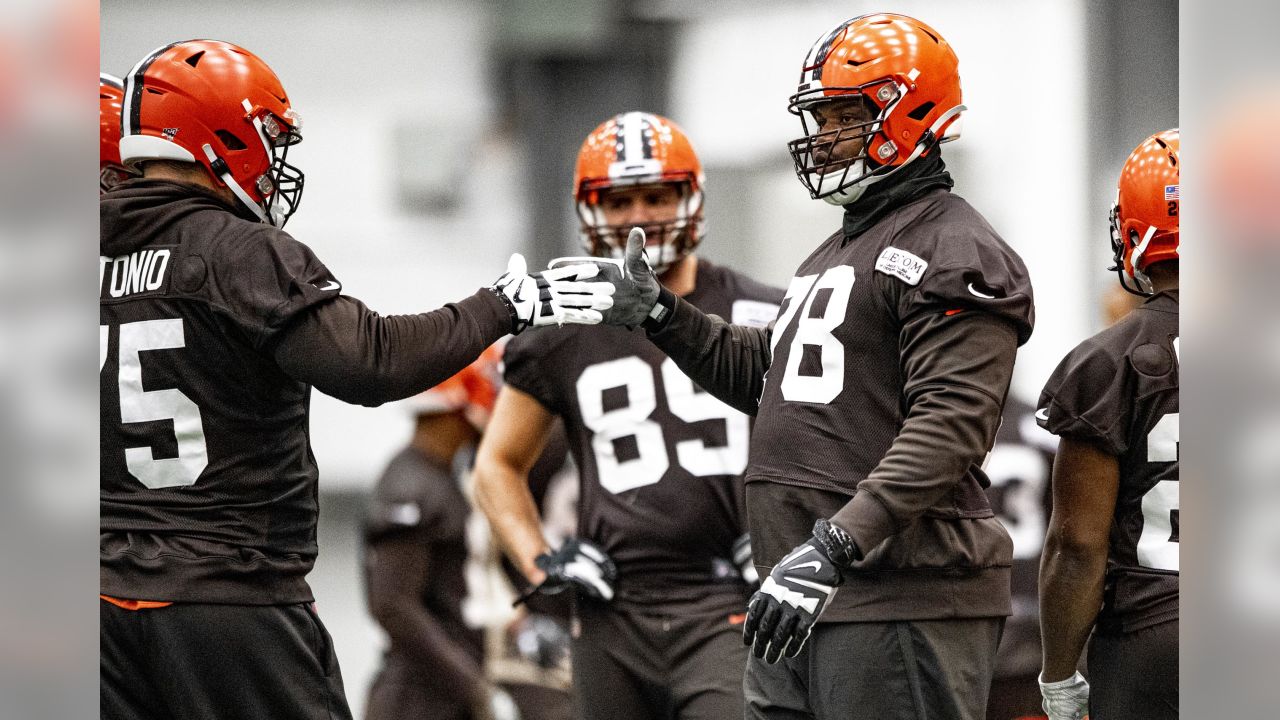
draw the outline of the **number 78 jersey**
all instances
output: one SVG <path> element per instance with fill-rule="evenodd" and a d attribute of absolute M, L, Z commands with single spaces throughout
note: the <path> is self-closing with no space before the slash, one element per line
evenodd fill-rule
<path fill-rule="evenodd" d="M 1065 357 L 1048 381 L 1040 397 L 1037 421 L 1055 435 L 1095 442 L 1119 459 L 1120 481 L 1108 554 L 1104 606 L 1097 620 L 1100 627 L 1128 632 L 1178 617 L 1179 525 L 1179 358 L 1178 290 L 1157 294 L 1119 322 L 1080 344 Z"/>
<path fill-rule="evenodd" d="M 913 394 L 929 388 L 909 385 L 911 370 L 919 377 L 959 376 L 982 371 L 964 347 L 931 347 L 927 332 L 983 313 L 1007 322 L 1017 331 L 1019 345 L 1029 337 L 1033 323 L 1032 291 L 1024 263 L 965 200 L 944 190 L 936 190 L 891 212 L 861 235 L 849 240 L 839 231 L 826 240 L 801 264 L 790 284 L 771 335 L 772 356 L 759 406 L 746 482 L 769 482 L 853 495 L 859 483 L 875 469 L 897 436 L 910 409 Z M 969 513 L 990 512 L 979 486 L 985 482 L 977 465 L 989 447 L 956 449 L 976 456 L 957 492 L 964 497 L 942 499 L 947 507 Z M 989 420 L 993 434 L 999 422 L 998 409 Z M 804 537 L 785 538 L 786 548 L 803 541 Z"/>

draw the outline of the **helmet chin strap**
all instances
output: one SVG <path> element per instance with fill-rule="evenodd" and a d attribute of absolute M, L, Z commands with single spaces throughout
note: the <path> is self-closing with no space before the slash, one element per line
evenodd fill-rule
<path fill-rule="evenodd" d="M 1130 262 L 1132 269 L 1132 276 L 1136 282 L 1140 283 L 1143 289 L 1149 291 L 1152 289 L 1151 281 L 1144 271 L 1139 270 L 1139 264 L 1156 232 L 1155 226 L 1149 226 L 1147 231 L 1139 244 L 1132 253 Z"/>
<path fill-rule="evenodd" d="M 215 173 L 227 186 L 242 204 L 255 214 L 259 221 L 275 225 L 265 213 L 262 207 L 252 200 L 231 174 L 226 162 L 216 155 L 210 144 L 205 143 L 202 148 L 205 155 Z"/>
<path fill-rule="evenodd" d="M 869 186 L 882 181 L 894 175 L 920 156 L 929 147 L 940 143 L 923 142 L 924 138 L 937 137 L 940 130 L 947 122 L 967 109 L 966 105 L 960 104 L 943 113 L 930 127 L 922 138 L 922 142 L 918 142 L 910 155 L 902 163 L 891 170 L 881 175 L 870 175 L 847 188 L 821 198 L 832 205 L 841 206 L 849 204 L 859 199 Z M 857 164 L 865 164 L 865 159 L 858 159 Z M 887 118 L 882 121 L 881 128 Z"/>

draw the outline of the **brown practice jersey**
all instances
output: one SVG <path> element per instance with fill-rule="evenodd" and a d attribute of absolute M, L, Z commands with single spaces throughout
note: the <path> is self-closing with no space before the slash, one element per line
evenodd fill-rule
<path fill-rule="evenodd" d="M 103 229 L 100 250 L 100 352 L 102 592 L 110 595 L 177 601 L 270 604 L 312 600 L 305 578 L 316 557 L 317 467 L 308 442 L 309 387 L 283 374 L 264 349 L 295 314 L 337 296 L 339 283 L 309 249 L 280 230 L 239 218 L 219 202 L 196 195 L 183 196 L 157 189 L 160 210 L 138 211 L 140 222 Z"/>
<path fill-rule="evenodd" d="M 309 443 L 308 414 L 311 385 L 344 400 L 373 405 L 414 394 L 452 375 L 510 329 L 510 316 L 494 293 L 483 290 L 459 302 L 421 315 L 379 316 L 353 298 L 340 295 L 340 284 L 308 248 L 280 230 L 247 218 L 212 194 L 197 187 L 156 180 L 130 180 L 104 196 L 100 204 L 100 565 L 102 594 L 152 600 L 262 604 L 305 602 L 313 597 L 305 579 L 316 558 L 317 468 Z"/>
<path fill-rule="evenodd" d="M 415 448 L 405 448 L 393 458 L 375 487 L 368 509 L 365 527 L 366 554 L 365 567 L 366 578 L 378 571 L 378 541 L 395 536 L 410 537 L 428 548 L 427 579 L 401 579 L 405 584 L 423 582 L 422 605 L 452 641 L 466 650 L 476 662 L 480 662 L 483 652 L 481 633 L 467 626 L 463 616 L 463 604 L 467 594 L 465 571 L 468 554 L 466 531 L 471 506 L 449 468 L 435 463 Z M 394 639 L 388 651 L 387 663 L 413 663 L 409 655 L 395 646 Z"/>
<path fill-rule="evenodd" d="M 815 519 L 830 516 L 859 494 L 851 507 L 870 518 L 866 532 L 850 527 L 865 557 L 851 572 L 822 618 L 826 621 L 914 619 L 1007 615 L 1010 542 L 982 492 L 988 482 L 979 466 L 993 442 L 1013 360 L 1013 349 L 1030 335 L 1034 317 L 1031 288 L 1023 262 L 967 202 L 946 190 L 935 190 L 891 212 L 856 239 L 835 232 L 802 263 L 791 282 L 770 338 L 772 355 L 760 400 L 746 482 L 756 562 L 768 567 L 807 538 Z M 889 453 L 910 413 L 921 413 L 927 425 L 963 416 L 964 435 L 933 458 L 918 457 L 932 429 L 904 437 L 896 455 Z M 998 353 L 986 343 L 968 341 L 986 331 L 1006 342 Z"/>
<path fill-rule="evenodd" d="M 565 328 L 515 337 L 504 351 L 505 381 L 564 419 L 570 447 L 580 472 L 579 535 L 601 546 L 619 567 L 617 603 L 638 603 L 699 601 L 738 607 L 747 593 L 731 562 L 733 542 L 745 531 L 740 475 L 747 465 L 750 419 L 700 389 L 638 330 L 608 327 Z M 761 327 L 773 317 L 782 292 L 699 258 L 695 290 L 684 299 L 707 312 Z"/>
<path fill-rule="evenodd" d="M 1178 290 L 1157 294 L 1116 324 L 1077 346 L 1059 365 L 1042 391 L 1037 418 L 1042 426 L 1059 436 L 1093 442 L 1119 458 L 1120 484 L 1110 536 L 1103 607 L 1097 620 L 1101 630 L 1130 632 L 1178 617 L 1179 544 L 1179 357 Z"/>

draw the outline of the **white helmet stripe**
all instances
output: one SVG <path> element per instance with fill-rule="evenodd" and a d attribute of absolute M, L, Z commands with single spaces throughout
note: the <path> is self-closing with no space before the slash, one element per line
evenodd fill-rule
<path fill-rule="evenodd" d="M 821 81 L 822 66 L 836 39 L 848 26 L 866 15 L 862 15 L 849 19 L 826 34 L 814 43 L 806 57 L 802 70 L 801 83 L 805 83 L 804 71 L 812 68 L 808 79 L 812 81 Z"/>
<path fill-rule="evenodd" d="M 617 160 L 626 163 L 633 163 L 652 157 L 652 151 L 645 139 L 644 134 L 645 127 L 649 124 L 644 113 L 636 112 L 629 112 L 619 116 L 617 135 Z"/>

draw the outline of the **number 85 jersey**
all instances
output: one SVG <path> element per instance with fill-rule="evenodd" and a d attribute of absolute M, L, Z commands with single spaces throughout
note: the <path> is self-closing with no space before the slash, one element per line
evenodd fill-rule
<path fill-rule="evenodd" d="M 699 388 L 638 329 L 568 326 L 516 336 L 504 351 L 504 380 L 564 419 L 568 440 L 580 473 L 579 535 L 601 546 L 619 567 L 616 603 L 696 602 L 704 610 L 721 607 L 740 610 L 746 591 L 730 564 L 733 542 L 745 532 L 741 477 L 748 460 L 749 418 Z M 775 316 L 782 292 L 699 258 L 695 289 L 683 299 L 704 311 L 762 328 Z"/>
<path fill-rule="evenodd" d="M 1130 632 L 1178 617 L 1179 525 L 1179 398 L 1178 290 L 1156 294 L 1116 324 L 1080 344 L 1066 356 L 1049 379 L 1040 397 L 1037 421 L 1055 435 L 1096 443 L 1119 460 L 1120 479 L 1108 554 L 1103 607 L 1097 619 L 1100 630 Z"/>

